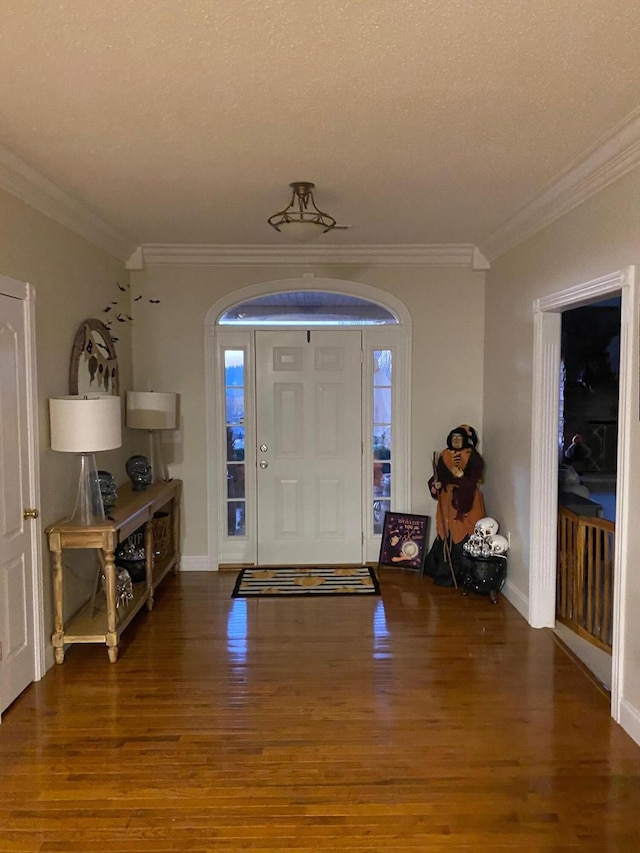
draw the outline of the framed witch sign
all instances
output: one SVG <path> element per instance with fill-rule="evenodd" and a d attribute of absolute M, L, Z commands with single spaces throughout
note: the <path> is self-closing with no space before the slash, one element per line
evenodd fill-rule
<path fill-rule="evenodd" d="M 378 575 L 382 566 L 392 566 L 417 570 L 422 574 L 427 551 L 429 526 L 429 516 L 418 515 L 407 513 L 386 512 L 384 518 L 378 567 Z"/>

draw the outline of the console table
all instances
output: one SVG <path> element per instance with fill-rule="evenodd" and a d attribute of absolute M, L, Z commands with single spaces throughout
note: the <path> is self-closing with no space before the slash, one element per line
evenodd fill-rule
<path fill-rule="evenodd" d="M 53 568 L 53 587 L 55 628 L 52 638 L 56 662 L 60 664 L 64 662 L 65 644 L 78 643 L 106 643 L 110 663 L 117 660 L 119 638 L 126 627 L 145 603 L 150 612 L 153 606 L 155 589 L 172 568 L 177 573 L 180 560 L 180 508 L 182 480 L 153 483 L 143 491 L 133 491 L 131 482 L 119 487 L 117 505 L 104 523 L 90 526 L 76 526 L 62 520 L 46 529 Z M 95 596 L 64 626 L 64 591 L 62 554 L 65 549 L 96 549 L 105 579 L 105 592 L 98 592 L 98 606 Z M 133 585 L 134 596 L 125 607 L 118 607 L 115 559 L 114 553 L 117 545 L 142 526 L 144 526 L 146 569 L 146 581 Z M 156 557 L 152 519 L 158 511 L 169 512 L 171 527 L 171 546 L 166 553 Z"/>

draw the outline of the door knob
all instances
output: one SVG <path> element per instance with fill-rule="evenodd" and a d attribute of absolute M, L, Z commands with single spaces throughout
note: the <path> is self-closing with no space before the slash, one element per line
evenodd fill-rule
<path fill-rule="evenodd" d="M 23 511 L 23 519 L 36 518 L 40 515 L 38 509 L 32 508 L 25 508 Z"/>
<path fill-rule="evenodd" d="M 266 469 L 268 466 L 268 462 L 265 460 L 261 460 L 259 464 L 259 467 L 262 469 Z"/>

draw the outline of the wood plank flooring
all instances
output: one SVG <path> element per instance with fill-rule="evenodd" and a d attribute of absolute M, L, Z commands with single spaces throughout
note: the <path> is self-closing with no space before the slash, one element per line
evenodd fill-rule
<path fill-rule="evenodd" d="M 63 663 L 26 691 L 7 712 L 0 727 L 0 852 L 61 853 L 177 853 L 359 851 L 623 851 L 640 850 L 640 748 L 610 719 L 608 701 L 545 631 L 534 631 L 503 598 L 493 607 L 487 598 L 437 588 L 409 571 L 384 569 L 381 597 L 231 600 L 235 573 L 179 574 L 160 588 L 153 613 L 141 613 L 124 634 L 119 661 L 112 666 L 102 646 L 72 646 Z"/>

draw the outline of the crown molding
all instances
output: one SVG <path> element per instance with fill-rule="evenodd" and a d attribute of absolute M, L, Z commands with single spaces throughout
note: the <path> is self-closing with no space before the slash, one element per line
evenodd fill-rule
<path fill-rule="evenodd" d="M 483 269 L 488 268 L 486 260 L 473 244 L 434 244 L 322 246 L 289 246 L 193 244 L 144 244 L 130 257 L 131 269 L 141 269 L 140 259 L 145 265 L 245 265 L 356 264 L 374 266 L 417 265 L 446 267 L 461 266 Z"/>
<path fill-rule="evenodd" d="M 583 156 L 561 173 L 527 204 L 506 221 L 481 244 L 481 251 L 491 261 L 523 242 L 640 164 L 640 109 L 636 109 Z"/>
<path fill-rule="evenodd" d="M 95 214 L 87 207 L 74 199 L 5 148 L 0 145 L 0 186 L 7 191 L 37 210 L 98 246 L 114 256 L 124 261 L 130 256 L 135 247 L 135 242 L 111 226 Z"/>
<path fill-rule="evenodd" d="M 530 201 L 494 231 L 479 247 L 472 244 L 435 244 L 319 246 L 214 245 L 210 244 L 145 244 L 138 248 L 133 240 L 100 218 L 87 207 L 70 196 L 5 148 L 0 145 L 0 186 L 23 201 L 126 263 L 130 270 L 142 269 L 145 264 L 163 265 L 180 264 L 241 265 L 349 264 L 388 265 L 465 266 L 477 270 L 488 270 L 492 261 L 532 236 L 640 164 L 640 107 L 620 123 L 584 156 L 561 173 Z"/>

